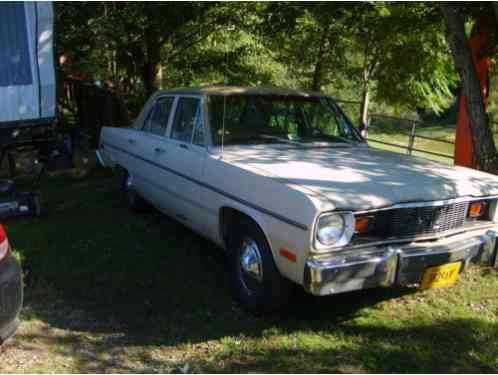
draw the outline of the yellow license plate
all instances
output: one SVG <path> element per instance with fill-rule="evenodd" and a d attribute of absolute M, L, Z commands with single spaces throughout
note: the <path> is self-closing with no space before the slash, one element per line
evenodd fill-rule
<path fill-rule="evenodd" d="M 431 267 L 426 269 L 423 275 L 421 286 L 422 289 L 435 288 L 443 287 L 451 285 L 455 283 L 458 279 L 459 274 L 462 263 L 460 261 L 455 263 L 451 263 L 440 266 Z"/>

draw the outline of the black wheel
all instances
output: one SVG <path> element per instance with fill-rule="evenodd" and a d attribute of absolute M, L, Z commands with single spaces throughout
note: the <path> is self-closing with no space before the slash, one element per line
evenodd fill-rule
<path fill-rule="evenodd" d="M 143 212 L 147 210 L 148 206 L 147 202 L 142 198 L 138 194 L 135 190 L 133 186 L 133 178 L 131 174 L 124 170 L 122 176 L 121 188 L 123 192 L 127 205 L 131 211 L 136 212 Z"/>
<path fill-rule="evenodd" d="M 29 202 L 30 208 L 30 209 L 34 216 L 39 217 L 41 216 L 43 212 L 40 198 L 40 194 L 35 193 L 30 196 Z"/>
<path fill-rule="evenodd" d="M 292 286 L 290 281 L 282 277 L 276 266 L 269 246 L 265 237 L 257 225 L 248 220 L 243 220 L 237 224 L 228 240 L 228 253 L 230 280 L 233 294 L 236 300 L 246 309 L 254 313 L 265 313 L 277 310 L 285 305 L 288 301 Z"/>

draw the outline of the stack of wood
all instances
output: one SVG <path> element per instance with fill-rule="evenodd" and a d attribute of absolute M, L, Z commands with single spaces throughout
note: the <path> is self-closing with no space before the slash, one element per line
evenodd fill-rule
<path fill-rule="evenodd" d="M 98 86 L 82 80 L 69 78 L 64 81 L 63 90 L 58 101 L 63 109 L 67 109 L 74 114 L 76 125 L 80 128 L 85 129 L 88 134 L 93 135 L 90 140 L 90 147 L 96 148 L 98 141 L 98 135 L 102 126 L 124 127 L 129 125 L 130 121 L 127 109 L 121 97 L 108 88 Z"/>

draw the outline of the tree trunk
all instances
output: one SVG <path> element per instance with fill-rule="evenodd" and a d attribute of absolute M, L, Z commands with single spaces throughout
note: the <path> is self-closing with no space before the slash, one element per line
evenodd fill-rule
<path fill-rule="evenodd" d="M 370 97 L 370 93 L 369 86 L 368 82 L 365 82 L 363 86 L 362 96 L 361 109 L 361 122 L 364 126 L 368 124 L 368 113 Z"/>
<path fill-rule="evenodd" d="M 368 128 L 368 114 L 370 99 L 370 80 L 372 72 L 375 68 L 376 63 L 373 61 L 369 61 L 370 53 L 371 55 L 370 44 L 367 37 L 364 48 L 364 57 L 362 73 L 362 86 L 363 84 L 362 93 L 362 98 L 360 110 L 360 118 L 362 126 L 366 125 Z"/>
<path fill-rule="evenodd" d="M 160 47 L 161 45 L 159 35 L 152 30 L 148 30 L 145 34 L 145 60 L 142 67 L 142 76 L 144 87 L 145 95 L 148 99 L 158 88 L 157 75 L 158 75 L 160 60 Z"/>
<path fill-rule="evenodd" d="M 363 73 L 362 77 L 363 85 L 362 95 L 361 110 L 361 122 L 362 126 L 364 125 L 368 125 L 368 112 L 370 92 L 369 91 L 369 80 L 370 78 L 368 60 L 368 45 L 365 46 L 364 56 Z"/>
<path fill-rule="evenodd" d="M 315 66 L 311 88 L 313 91 L 320 92 L 322 84 L 323 76 L 323 71 L 325 62 L 327 57 L 328 49 L 328 42 L 326 33 L 325 32 L 320 42 L 320 44 L 317 59 Z"/>
<path fill-rule="evenodd" d="M 461 8 L 460 4 L 450 3 L 442 3 L 441 8 L 445 17 L 447 26 L 447 39 L 452 51 L 454 62 L 460 77 L 463 90 L 466 100 L 466 108 L 470 120 L 475 159 L 481 170 L 492 171 L 496 170 L 495 162 L 496 154 L 496 149 L 491 130 L 489 126 L 487 115 L 485 111 L 483 97 L 479 81 L 465 33 L 464 26 L 464 20 L 461 13 Z"/>
<path fill-rule="evenodd" d="M 147 59 L 144 64 L 142 68 L 142 78 L 144 87 L 145 97 L 148 98 L 157 90 L 157 82 L 156 78 L 158 70 L 158 63 Z"/>

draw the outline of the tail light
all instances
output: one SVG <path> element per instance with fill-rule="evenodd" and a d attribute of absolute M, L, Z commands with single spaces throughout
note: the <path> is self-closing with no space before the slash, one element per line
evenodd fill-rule
<path fill-rule="evenodd" d="M 0 224 L 0 260 L 1 260 L 7 256 L 10 252 L 10 246 L 4 229 L 3 225 Z"/>

